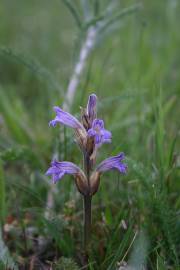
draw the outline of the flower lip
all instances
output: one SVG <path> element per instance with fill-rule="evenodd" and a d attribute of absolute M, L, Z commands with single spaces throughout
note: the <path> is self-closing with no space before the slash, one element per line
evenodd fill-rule
<path fill-rule="evenodd" d="M 84 128 L 81 123 L 80 123 L 78 119 L 77 119 L 69 113 L 67 112 L 66 112 L 59 107 L 58 106 L 54 106 L 53 108 L 56 114 L 56 117 L 54 119 L 49 122 L 49 126 L 54 126 L 52 127 L 56 126 L 57 123 L 61 123 L 62 124 L 70 127 L 76 129 L 83 129 L 84 131 Z"/>
<path fill-rule="evenodd" d="M 90 137 L 94 137 L 95 144 L 98 148 L 99 147 L 104 143 L 110 143 L 112 138 L 111 132 L 107 131 L 109 130 L 104 129 L 104 121 L 100 119 L 94 119 L 92 124 L 92 128 L 88 130 L 88 136 Z"/>
<path fill-rule="evenodd" d="M 96 119 L 93 121 L 92 128 L 96 130 L 97 131 L 101 131 L 99 130 L 104 129 L 104 121 L 100 119 Z"/>
<path fill-rule="evenodd" d="M 51 162 L 51 167 L 47 170 L 46 175 L 51 175 L 52 177 L 52 181 L 55 183 L 59 180 L 66 174 L 75 175 L 81 172 L 81 170 L 78 166 L 71 162 L 65 161 L 59 162 L 55 160 Z"/>
<path fill-rule="evenodd" d="M 124 153 L 121 152 L 121 153 L 116 156 L 111 157 L 106 159 L 99 164 L 96 170 L 97 171 L 100 173 L 102 173 L 109 170 L 116 169 L 121 173 L 124 174 L 127 172 L 127 165 L 121 161 L 125 159 L 125 157 Z"/>

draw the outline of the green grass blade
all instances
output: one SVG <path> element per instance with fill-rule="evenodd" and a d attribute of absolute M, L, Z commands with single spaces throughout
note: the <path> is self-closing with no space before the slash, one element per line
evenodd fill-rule
<path fill-rule="evenodd" d="M 63 4 L 64 3 L 71 13 L 75 20 L 75 23 L 76 21 L 78 27 L 81 28 L 82 24 L 79 14 L 76 8 L 72 3 L 72 1 L 66 0 L 62 0 Z"/>
<path fill-rule="evenodd" d="M 39 77 L 40 77 L 46 82 L 50 85 L 52 90 L 58 90 L 63 97 L 63 91 L 59 84 L 54 77 L 51 72 L 44 67 L 36 60 L 26 56 L 18 52 L 11 48 L 7 47 L 0 47 L 0 55 L 4 55 L 9 57 L 10 59 L 14 60 L 18 63 L 22 64 L 24 66 L 34 74 Z"/>
<path fill-rule="evenodd" d="M 112 17 L 111 18 L 106 20 L 101 29 L 101 31 L 105 30 L 106 29 L 112 25 L 113 24 L 120 20 L 126 16 L 130 15 L 140 10 L 141 6 L 138 2 L 137 4 L 131 6 L 127 8 L 125 8 L 120 12 L 116 14 Z"/>
<path fill-rule="evenodd" d="M 0 223 L 4 224 L 5 218 L 6 209 L 5 198 L 5 181 L 3 168 L 2 164 L 2 160 L 0 158 Z"/>

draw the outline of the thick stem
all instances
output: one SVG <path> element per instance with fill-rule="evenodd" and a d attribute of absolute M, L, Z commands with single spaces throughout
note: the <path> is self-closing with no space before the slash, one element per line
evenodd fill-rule
<path fill-rule="evenodd" d="M 83 158 L 85 159 L 83 160 L 84 164 L 84 171 L 86 175 L 88 183 L 89 190 L 90 192 L 90 184 L 89 180 L 91 167 L 90 162 L 90 158 L 88 154 L 86 153 L 85 152 Z"/>
<path fill-rule="evenodd" d="M 91 235 L 91 205 L 92 197 L 89 195 L 85 196 L 84 197 L 84 250 L 87 257 L 88 257 L 88 251 Z"/>
<path fill-rule="evenodd" d="M 91 205 L 92 197 L 90 194 L 90 178 L 89 180 L 91 167 L 90 164 L 90 160 L 89 155 L 86 154 L 88 153 L 84 153 L 84 170 L 87 178 L 89 189 L 89 190 L 87 195 L 84 195 L 84 256 L 85 254 L 84 261 L 85 265 L 87 265 L 88 264 L 89 250 L 91 234 Z"/>

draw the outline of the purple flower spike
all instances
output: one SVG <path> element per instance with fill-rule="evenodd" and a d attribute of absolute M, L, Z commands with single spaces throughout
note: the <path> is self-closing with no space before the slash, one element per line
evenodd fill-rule
<path fill-rule="evenodd" d="M 117 169 L 120 173 L 125 174 L 127 170 L 127 165 L 123 163 L 122 164 L 122 160 L 124 160 L 125 156 L 124 157 L 124 153 L 120 153 L 119 155 L 105 159 L 104 161 L 99 164 L 96 170 L 97 171 L 100 173 L 110 170 L 115 169 Z"/>
<path fill-rule="evenodd" d="M 62 124 L 70 127 L 76 129 L 83 129 L 84 131 L 84 128 L 80 122 L 73 116 L 69 113 L 64 111 L 60 108 L 56 106 L 53 108 L 56 113 L 56 115 L 55 119 L 49 122 L 49 125 L 55 127 L 58 122 Z"/>
<path fill-rule="evenodd" d="M 97 96 L 95 94 L 91 94 L 89 97 L 87 107 L 87 114 L 89 118 L 90 122 L 90 124 L 91 126 L 93 121 L 97 116 Z"/>
<path fill-rule="evenodd" d="M 67 161 L 60 162 L 56 161 L 52 161 L 51 163 L 51 167 L 47 170 L 46 175 L 52 175 L 52 179 L 53 183 L 55 183 L 62 178 L 65 174 L 76 175 L 81 172 L 82 172 L 80 168 L 78 166 L 71 162 L 65 162 Z"/>
<path fill-rule="evenodd" d="M 98 148 L 99 147 L 104 143 L 111 143 L 111 139 L 112 137 L 111 132 L 107 131 L 109 130 L 104 129 L 104 124 L 103 120 L 99 119 L 95 119 L 92 124 L 92 128 L 88 130 L 88 136 L 90 137 L 94 137 L 95 144 Z"/>

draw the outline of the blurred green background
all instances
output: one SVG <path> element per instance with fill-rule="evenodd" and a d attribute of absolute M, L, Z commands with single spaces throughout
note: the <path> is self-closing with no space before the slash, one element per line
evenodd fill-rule
<path fill-rule="evenodd" d="M 105 127 L 113 133 L 112 145 L 103 145 L 98 157 L 98 162 L 109 156 L 122 151 L 127 155 L 128 175 L 122 178 L 115 172 L 108 173 L 102 178 L 100 189 L 93 199 L 93 233 L 90 269 L 131 269 L 147 269 L 175 269 L 179 269 L 180 222 L 178 217 L 179 213 L 180 199 L 178 141 L 179 130 L 180 56 L 180 2 L 176 0 L 159 0 L 155 1 L 142 0 L 134 11 L 127 14 L 113 23 L 103 33 L 98 35 L 96 45 L 90 55 L 78 86 L 71 110 L 77 117 L 80 113 L 79 106 L 86 106 L 88 95 L 93 92 L 97 94 L 99 101 L 98 113 L 105 121 Z M 54 116 L 52 107 L 63 103 L 67 87 L 84 40 L 87 28 L 90 24 L 95 25 L 101 16 L 113 18 L 124 10 L 138 3 L 133 1 L 108 1 L 104 0 L 94 1 L 46 1 L 1 0 L 0 5 L 0 159 L 0 211 L 3 237 L 0 254 L 3 270 L 7 260 L 10 268 L 13 260 L 21 269 L 28 269 L 34 253 L 36 257 L 33 269 L 46 269 L 45 266 L 53 264 L 54 269 L 79 269 L 80 261 L 82 218 L 82 200 L 71 178 L 66 177 L 58 184 L 53 196 L 55 200 L 54 207 L 50 209 L 51 217 L 47 219 L 44 214 L 47 202 L 48 190 L 52 188 L 49 180 L 44 175 L 54 154 L 62 160 L 68 160 L 81 165 L 81 156 L 74 143 L 72 131 L 63 127 L 54 129 L 48 127 L 48 123 Z M 78 27 L 72 11 L 68 6 L 69 2 L 75 7 L 82 23 L 82 28 Z M 64 136 L 65 140 L 62 144 L 60 133 Z M 123 261 L 129 265 L 122 268 Z M 6 250 L 4 258 L 2 250 Z M 111 12 L 106 13 L 109 7 Z"/>

